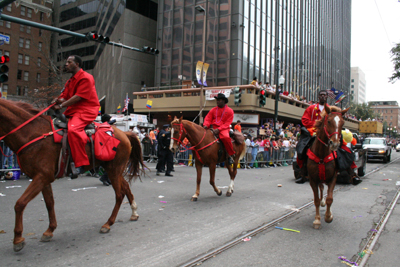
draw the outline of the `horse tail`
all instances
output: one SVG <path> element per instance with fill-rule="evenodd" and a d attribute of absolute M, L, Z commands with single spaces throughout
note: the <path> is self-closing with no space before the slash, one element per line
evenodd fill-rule
<path fill-rule="evenodd" d="M 246 153 L 246 145 L 244 141 L 240 146 L 241 146 L 242 150 L 241 155 L 240 153 L 239 161 L 243 159 Z"/>
<path fill-rule="evenodd" d="M 129 158 L 125 175 L 128 175 L 128 181 L 131 182 L 133 178 L 134 179 L 140 178 L 141 174 L 145 174 L 145 168 L 147 168 L 143 161 L 142 150 L 140 142 L 135 133 L 131 132 L 124 132 L 128 138 L 131 144 L 131 152 Z"/>

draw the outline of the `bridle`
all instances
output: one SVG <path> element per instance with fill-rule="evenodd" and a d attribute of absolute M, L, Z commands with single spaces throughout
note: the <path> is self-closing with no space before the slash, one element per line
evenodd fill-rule
<path fill-rule="evenodd" d="M 182 122 L 180 123 L 174 123 L 171 125 L 179 125 L 180 129 L 179 132 L 179 136 L 178 138 L 174 138 L 172 135 L 171 138 L 172 139 L 178 142 L 178 144 L 182 144 L 186 149 L 187 152 L 187 150 L 191 150 L 195 151 L 196 154 L 199 159 L 199 160 L 203 165 L 203 162 L 198 152 L 210 146 L 219 140 L 219 138 L 214 140 L 214 141 L 200 148 L 196 149 L 196 147 L 202 143 L 206 135 L 207 130 L 205 129 L 204 128 L 204 133 L 202 138 L 201 139 L 198 143 L 199 144 L 194 145 L 191 147 L 190 148 L 186 147 L 187 146 L 183 144 L 183 140 L 181 140 L 183 136 L 183 134 L 184 132 L 187 136 L 188 134 L 185 128 L 184 127 Z"/>
<path fill-rule="evenodd" d="M 341 137 L 341 133 L 337 132 L 334 132 L 330 134 L 329 133 L 327 129 L 328 116 L 331 114 L 341 115 L 340 116 L 342 119 L 342 113 L 340 112 L 332 112 L 330 113 L 325 115 L 324 120 L 324 131 L 327 137 L 328 137 L 328 141 L 334 134 L 337 134 L 339 138 Z M 328 143 L 323 141 L 317 136 L 317 139 L 323 144 L 327 147 L 329 146 Z"/>

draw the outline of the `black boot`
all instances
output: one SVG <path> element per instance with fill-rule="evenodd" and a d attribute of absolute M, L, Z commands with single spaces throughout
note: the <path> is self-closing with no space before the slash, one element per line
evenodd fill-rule
<path fill-rule="evenodd" d="M 351 170 L 348 170 L 350 177 L 351 177 L 350 180 L 353 185 L 357 185 L 362 182 L 361 178 L 359 178 L 359 177 L 354 171 L 354 169 L 349 169 Z"/>

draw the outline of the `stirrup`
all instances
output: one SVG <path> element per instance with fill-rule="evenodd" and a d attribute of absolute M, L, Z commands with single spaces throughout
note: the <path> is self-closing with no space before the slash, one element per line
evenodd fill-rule
<path fill-rule="evenodd" d="M 79 173 L 80 174 L 79 170 L 75 167 L 75 163 L 73 162 L 70 163 L 71 171 L 71 179 L 74 179 L 78 178 Z"/>

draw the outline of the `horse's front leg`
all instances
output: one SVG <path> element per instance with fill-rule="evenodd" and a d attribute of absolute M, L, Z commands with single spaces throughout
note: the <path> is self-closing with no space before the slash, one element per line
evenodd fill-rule
<path fill-rule="evenodd" d="M 228 169 L 228 170 L 230 177 L 230 184 L 227 191 L 226 196 L 229 197 L 231 196 L 234 190 L 234 180 L 237 174 L 237 165 L 238 157 L 236 157 L 233 166 L 233 168 L 229 165 L 227 161 L 225 163 Z"/>
<path fill-rule="evenodd" d="M 321 183 L 319 184 L 320 194 L 320 205 L 321 207 L 325 207 L 326 203 L 324 198 L 323 195 L 324 186 L 323 183 Z"/>
<path fill-rule="evenodd" d="M 35 176 L 21 197 L 17 201 L 14 208 L 15 210 L 16 217 L 15 217 L 14 240 L 13 242 L 14 246 L 13 248 L 15 252 L 17 252 L 23 249 L 25 245 L 25 238 L 22 237 L 23 227 L 23 212 L 27 204 L 34 198 L 42 191 L 44 186 L 40 176 Z"/>
<path fill-rule="evenodd" d="M 210 180 L 210 184 L 214 189 L 214 191 L 218 194 L 216 195 L 221 196 L 222 194 L 222 190 L 218 189 L 216 185 L 215 184 L 215 175 L 216 165 L 217 164 L 213 163 L 209 165 Z"/>
<path fill-rule="evenodd" d="M 195 161 L 196 173 L 197 171 L 196 191 L 194 195 L 192 196 L 191 201 L 197 201 L 200 194 L 200 186 L 201 182 L 202 170 L 203 165 L 197 158 Z"/>
<path fill-rule="evenodd" d="M 331 183 L 328 184 L 327 196 L 326 200 L 327 208 L 325 214 L 325 222 L 330 223 L 333 221 L 333 216 L 331 210 L 331 206 L 333 202 L 333 192 L 336 182 L 336 174 L 335 176 L 331 182 Z"/>
<path fill-rule="evenodd" d="M 318 189 L 318 186 L 314 180 L 310 177 L 310 185 L 312 188 L 314 195 L 314 203 L 316 210 L 315 221 L 314 219 L 313 225 L 314 229 L 319 229 L 321 225 L 320 216 L 320 201 Z"/>
<path fill-rule="evenodd" d="M 55 216 L 54 204 L 54 200 L 52 188 L 51 183 L 43 188 L 42 193 L 48 212 L 49 220 L 49 225 L 48 229 L 44 232 L 41 238 L 42 243 L 43 242 L 47 242 L 51 240 L 53 236 L 53 233 L 57 226 L 56 215 Z"/>

